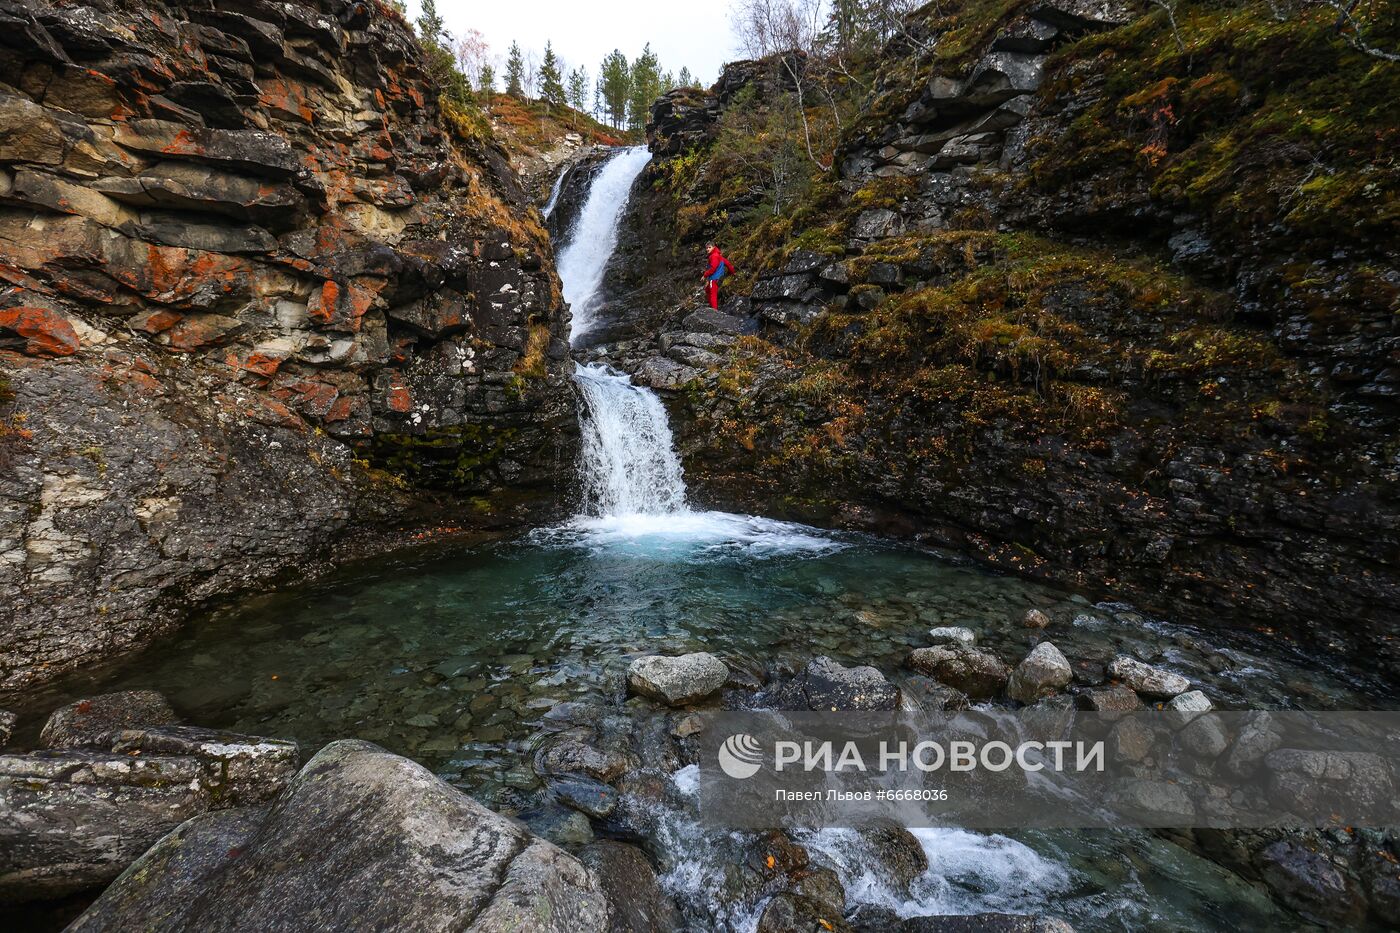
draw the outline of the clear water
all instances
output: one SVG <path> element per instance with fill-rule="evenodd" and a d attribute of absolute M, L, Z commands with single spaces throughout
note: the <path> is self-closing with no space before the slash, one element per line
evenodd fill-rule
<path fill-rule="evenodd" d="M 31 741 L 44 710 L 93 692 L 138 688 L 160 689 L 188 721 L 255 734 L 296 738 L 308 752 L 335 738 L 361 737 L 422 762 L 446 779 L 506 812 L 525 812 L 545 796 L 530 762 L 543 733 L 569 700 L 634 719 L 639 709 L 625 701 L 624 671 L 635 655 L 710 650 L 741 670 L 757 672 L 826 655 L 844 663 L 873 664 L 902 684 L 902 662 L 933 626 L 964 625 L 977 632 L 981 644 L 1014 663 L 1044 634 L 1075 661 L 1105 661 L 1121 650 L 1184 673 L 1223 707 L 1366 708 L 1389 701 L 1389 686 L 1341 675 L 1355 667 L 1292 651 L 1276 637 L 1146 620 L 1126 606 L 1098 605 L 1030 582 L 994 575 L 905 546 L 748 516 L 690 511 L 664 410 L 654 394 L 605 369 L 580 367 L 584 444 L 580 467 L 589 502 L 586 516 L 518 539 L 376 561 L 312 586 L 256 598 L 192 624 L 180 636 L 119 669 L 73 677 L 38 697 L 25 723 Z M 887 910 L 901 916 L 999 911 L 1064 915 L 1082 930 L 1225 930 L 1297 927 L 1250 885 L 1177 847 L 1141 833 L 1029 833 L 1012 836 L 944 829 L 915 831 L 932 865 L 908 892 L 896 892 L 868 871 L 874 860 L 859 834 L 834 829 L 799 836 L 814 858 L 839 872 L 851 911 Z M 744 836 L 706 831 L 694 817 L 694 765 L 656 775 L 664 793 L 632 804 L 638 830 L 694 930 L 753 930 L 763 902 L 734 895 L 730 872 L 744 857 Z M 599 174 L 558 265 L 579 335 L 585 331 L 628 190 L 649 156 L 638 148 L 620 151 Z M 1048 611 L 1057 621 L 1046 633 L 1028 632 L 1019 621 L 1030 607 Z"/>
<path fill-rule="evenodd" d="M 1057 621 L 1045 633 L 1072 659 L 1102 659 L 1121 649 L 1185 673 L 1222 706 L 1369 707 L 1383 701 L 1381 685 L 1326 676 L 1349 667 L 1281 652 L 1276 638 L 1144 619 L 1126 607 L 1087 602 L 1038 584 L 948 562 L 922 550 L 756 518 L 699 512 L 680 515 L 582 519 L 520 538 L 363 565 L 320 584 L 266 596 L 199 620 L 178 637 L 117 670 L 71 679 L 37 700 L 43 709 L 97 691 L 140 687 L 162 690 L 190 722 L 297 739 L 307 751 L 340 737 L 362 737 L 422 762 L 446 779 L 502 810 L 517 811 L 541 788 L 530 761 L 548 712 L 574 699 L 624 712 L 623 671 L 635 655 L 707 649 L 750 671 L 825 654 L 845 663 L 871 663 L 902 684 L 904 659 L 934 625 L 965 624 L 1007 661 L 1023 656 L 1037 636 L 1018 621 L 1033 606 L 1049 612 Z M 1241 919 L 1279 927 L 1268 901 L 1227 873 L 1153 837 L 1132 833 L 1048 833 L 1008 836 L 943 830 L 919 832 L 934 867 L 905 898 L 868 879 L 858 844 L 830 830 L 805 842 L 843 875 L 852 907 L 889 906 L 906 915 L 984 910 L 1049 911 L 1068 916 L 1082 929 L 1229 929 Z M 664 877 L 700 928 L 750 929 L 753 912 L 721 895 L 714 878 L 732 859 L 733 840 L 706 835 L 681 804 L 656 816 L 651 849 L 663 853 Z"/>

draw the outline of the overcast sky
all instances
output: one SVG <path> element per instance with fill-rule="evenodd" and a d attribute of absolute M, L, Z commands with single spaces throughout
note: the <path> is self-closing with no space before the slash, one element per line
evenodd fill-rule
<path fill-rule="evenodd" d="M 438 8 L 454 35 L 473 27 L 483 33 L 496 58 L 498 85 L 505 53 L 513 39 L 525 50 L 542 51 L 547 40 L 552 41 L 556 53 L 572 68 L 581 64 L 587 68 L 591 80 L 596 80 L 600 61 L 616 47 L 632 60 L 649 41 L 664 69 L 676 73 L 685 65 L 706 87 L 715 81 L 723 62 L 739 59 L 731 23 L 730 0 L 705 0 L 682 4 L 672 0 L 523 0 L 438 0 Z M 420 0 L 405 0 L 411 20 L 420 13 Z"/>

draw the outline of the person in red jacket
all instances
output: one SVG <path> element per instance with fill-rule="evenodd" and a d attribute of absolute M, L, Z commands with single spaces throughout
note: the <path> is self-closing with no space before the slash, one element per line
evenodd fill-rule
<path fill-rule="evenodd" d="M 733 273 L 733 267 L 723 255 L 717 245 L 710 242 L 707 246 L 708 258 L 708 266 L 703 276 L 705 283 L 706 297 L 711 308 L 718 309 L 718 302 L 720 281 L 727 275 Z"/>

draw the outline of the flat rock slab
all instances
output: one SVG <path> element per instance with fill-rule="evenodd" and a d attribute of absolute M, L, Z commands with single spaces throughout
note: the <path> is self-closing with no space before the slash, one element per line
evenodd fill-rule
<path fill-rule="evenodd" d="M 1184 676 L 1148 665 L 1131 657 L 1118 656 L 1109 664 L 1108 671 L 1110 676 L 1120 681 L 1143 696 L 1159 699 L 1170 699 L 1188 691 L 1190 687 L 1190 681 Z"/>
<path fill-rule="evenodd" d="M 633 692 L 672 706 L 681 706 L 696 702 L 717 692 L 729 678 L 729 668 L 717 657 L 706 652 L 697 652 L 677 657 L 647 656 L 633 660 L 628 671 L 628 683 Z"/>
<path fill-rule="evenodd" d="M 23 755 L 0 755 L 0 903 L 56 898 L 107 884 L 163 836 L 188 819 L 213 810 L 259 804 L 277 795 L 295 775 L 300 756 L 296 743 L 176 726 L 116 732 L 108 748 L 47 750 Z"/>
<path fill-rule="evenodd" d="M 217 814 L 193 820 L 159 842 L 109 888 L 69 929 L 76 931 L 175 930 L 229 931 L 384 930 L 573 933 L 608 930 L 613 912 L 595 875 L 577 859 L 447 785 L 421 766 L 363 741 L 339 741 L 326 746 L 304 767 L 260 821 Z"/>
<path fill-rule="evenodd" d="M 51 714 L 42 731 L 40 741 L 44 747 L 52 749 L 110 747 L 110 736 L 117 732 L 143 727 L 172 725 L 179 720 L 164 696 L 155 691 L 137 690 L 117 692 L 80 700 L 62 707 Z"/>

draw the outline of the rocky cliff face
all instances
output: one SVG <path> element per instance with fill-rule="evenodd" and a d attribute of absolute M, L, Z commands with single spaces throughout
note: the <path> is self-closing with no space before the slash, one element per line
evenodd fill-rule
<path fill-rule="evenodd" d="M 919 15 L 886 52 L 859 120 L 844 133 L 833 170 L 784 216 L 763 220 L 723 178 L 715 123 L 726 118 L 722 92 L 658 104 L 651 133 L 676 230 L 728 239 L 742 276 L 727 321 L 682 323 L 683 306 L 657 338 L 631 350 L 632 366 L 671 386 L 691 478 L 716 501 L 783 511 L 812 520 L 879 528 L 957 547 L 1001 568 L 1122 593 L 1148 607 L 1309 620 L 1354 633 L 1396 622 L 1397 472 L 1393 391 L 1397 279 L 1392 204 L 1397 180 L 1382 158 L 1398 79 L 1314 22 L 1278 19 L 1249 2 L 1201 9 L 1176 43 L 1165 16 L 1125 4 L 1050 2 L 970 5 Z M 1281 73 L 1259 43 L 1294 62 Z M 737 336 L 744 321 L 762 328 L 761 338 Z M 1327 112 L 1348 117 L 1320 128 Z"/>
<path fill-rule="evenodd" d="M 96 1 L 52 4 L 0 2 L 0 591 L 0 689 L 20 687 L 143 642 L 178 622 L 192 605 L 365 543 L 364 530 L 429 518 L 439 524 L 514 520 L 559 506 L 575 427 L 567 377 L 567 327 L 545 232 L 498 149 L 435 99 L 407 25 L 381 4 L 335 0 L 220 0 L 175 4 Z"/>

